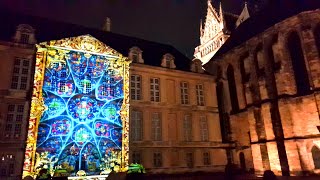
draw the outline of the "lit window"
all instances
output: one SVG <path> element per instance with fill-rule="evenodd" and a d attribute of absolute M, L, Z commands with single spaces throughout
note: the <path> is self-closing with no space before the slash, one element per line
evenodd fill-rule
<path fill-rule="evenodd" d="M 141 100 L 141 76 L 139 75 L 133 75 L 131 76 L 130 85 L 130 89 L 131 99 L 134 100 Z"/>
<path fill-rule="evenodd" d="M 152 116 L 152 130 L 151 128 L 152 134 L 152 140 L 157 141 L 161 141 L 162 137 L 162 131 L 161 127 L 162 129 L 161 122 L 161 117 L 160 113 L 153 113 Z"/>
<path fill-rule="evenodd" d="M 150 100 L 154 102 L 160 102 L 160 82 L 158 81 L 161 81 L 157 78 L 151 78 L 150 81 L 150 98 L 151 98 Z"/>
<path fill-rule="evenodd" d="M 182 82 L 180 83 L 181 95 L 181 104 L 189 104 L 188 91 L 188 83 L 186 82 Z"/>
<path fill-rule="evenodd" d="M 192 122 L 191 115 L 186 115 L 185 114 L 183 123 L 184 135 L 184 140 L 187 141 L 191 141 L 192 139 Z"/>
<path fill-rule="evenodd" d="M 187 166 L 188 168 L 192 168 L 194 163 L 194 158 L 193 160 L 194 156 L 193 158 L 193 153 L 189 152 L 190 153 L 186 153 L 186 160 Z"/>
<path fill-rule="evenodd" d="M 203 155 L 203 164 L 206 165 L 211 165 L 210 154 L 209 152 L 204 152 Z"/>
<path fill-rule="evenodd" d="M 210 140 L 208 138 L 208 125 L 207 120 L 205 116 L 200 116 L 200 129 L 201 137 L 201 141 L 206 141 Z"/>
<path fill-rule="evenodd" d="M 29 39 L 30 35 L 25 33 L 21 33 L 20 43 L 27 44 L 29 44 Z"/>
<path fill-rule="evenodd" d="M 141 162 L 142 157 L 141 159 L 141 153 L 136 151 L 135 150 L 132 154 L 132 163 L 136 163 L 141 164 L 142 160 Z"/>
<path fill-rule="evenodd" d="M 142 139 L 142 130 L 143 126 L 142 119 L 142 112 L 140 111 L 132 111 L 131 114 L 131 124 L 130 128 L 131 136 L 130 136 L 132 141 L 141 141 Z"/>
<path fill-rule="evenodd" d="M 162 153 L 158 152 L 154 153 L 153 154 L 153 166 L 156 167 L 162 167 Z"/>
<path fill-rule="evenodd" d="M 14 89 L 26 90 L 29 79 L 30 73 L 30 64 L 29 60 L 20 58 L 15 58 L 14 64 L 13 73 L 11 84 L 11 88 Z"/>
<path fill-rule="evenodd" d="M 204 106 L 204 95 L 203 86 L 202 84 L 198 84 L 197 86 L 196 84 L 196 89 L 197 103 L 198 106 Z"/>

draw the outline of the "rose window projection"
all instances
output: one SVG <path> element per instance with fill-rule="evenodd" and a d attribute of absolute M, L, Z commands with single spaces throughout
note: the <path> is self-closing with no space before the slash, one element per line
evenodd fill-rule
<path fill-rule="evenodd" d="M 122 142 L 123 128 L 123 124 L 121 118 L 121 110 L 124 98 L 123 85 L 123 74 L 111 64 L 108 56 L 106 56 L 78 51 L 65 51 L 62 56 L 57 50 L 48 50 L 43 72 L 42 91 L 42 97 L 44 108 L 40 117 L 37 134 L 36 149 L 35 154 L 42 157 L 34 157 L 38 159 L 44 160 L 51 169 L 66 169 L 74 177 L 79 170 L 85 171 L 87 175 L 96 175 L 106 169 L 108 165 L 106 164 L 115 153 L 121 154 L 123 150 Z M 28 158 L 28 144 L 27 146 L 24 170 L 26 170 L 26 165 Z M 35 162 L 35 167 L 40 166 L 39 162 Z"/>

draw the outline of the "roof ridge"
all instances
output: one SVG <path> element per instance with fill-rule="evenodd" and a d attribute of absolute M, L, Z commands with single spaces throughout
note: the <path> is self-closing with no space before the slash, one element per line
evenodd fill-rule
<path fill-rule="evenodd" d="M 105 31 L 101 29 L 83 25 L 64 21 L 62 21 L 46 17 L 43 17 L 35 15 L 18 12 L 7 10 L 0 12 L 0 14 L 13 13 L 22 16 L 27 16 L 30 18 L 34 18 L 45 21 L 62 24 L 63 25 L 67 25 L 76 27 L 80 28 L 84 28 L 84 29 L 93 31 L 102 32 L 108 34 L 112 34 L 116 36 L 120 36 L 133 39 L 134 40 L 144 41 L 149 43 L 154 44 L 166 46 L 171 46 L 175 48 L 175 47 L 169 44 L 145 39 L 137 37 L 113 32 L 109 31 Z"/>
<path fill-rule="evenodd" d="M 229 12 L 223 11 L 224 14 L 232 16 L 236 18 L 240 17 L 239 16 L 239 15 Z"/>

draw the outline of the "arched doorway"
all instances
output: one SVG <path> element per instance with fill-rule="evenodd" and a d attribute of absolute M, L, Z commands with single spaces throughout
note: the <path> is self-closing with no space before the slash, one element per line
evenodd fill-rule
<path fill-rule="evenodd" d="M 240 166 L 242 170 L 246 170 L 245 156 L 243 152 L 240 152 L 239 154 Z"/>
<path fill-rule="evenodd" d="M 320 149 L 318 147 L 314 146 L 313 147 L 311 151 L 312 152 L 312 156 L 314 163 L 315 169 L 320 169 Z"/>

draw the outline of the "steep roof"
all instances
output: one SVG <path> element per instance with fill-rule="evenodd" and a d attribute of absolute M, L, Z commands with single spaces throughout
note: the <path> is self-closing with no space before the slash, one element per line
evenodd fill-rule
<path fill-rule="evenodd" d="M 237 28 L 233 31 L 231 35 L 224 44 L 215 55 L 212 60 L 226 53 L 230 50 L 241 44 L 260 33 L 264 31 L 268 28 L 285 19 L 295 15 L 301 12 L 309 10 L 314 10 L 320 8 L 320 1 L 316 0 L 270 0 L 269 4 L 266 5 L 261 11 L 257 13 L 253 16 L 245 21 Z"/>
<path fill-rule="evenodd" d="M 232 32 L 236 27 L 236 22 L 238 18 L 238 15 L 232 14 L 233 13 L 223 12 L 224 18 L 224 23 L 226 28 L 225 31 L 227 31 L 227 34 L 231 34 L 229 33 Z"/>
<path fill-rule="evenodd" d="M 169 53 L 175 57 L 175 61 L 176 69 L 186 71 L 190 71 L 190 66 L 191 60 L 185 56 L 176 49 L 170 45 L 163 44 L 141 39 L 95 29 L 73 24 L 70 24 L 33 16 L 20 14 L 7 11 L 0 11 L 0 23 L 2 26 L 0 29 L 0 41 L 11 41 L 16 31 L 17 26 L 20 24 L 27 24 L 32 26 L 35 30 L 36 39 L 38 43 L 53 40 L 57 40 L 65 38 L 72 37 L 89 34 L 117 51 L 125 56 L 128 56 L 129 49 L 135 46 L 139 47 L 143 51 L 142 55 L 144 60 L 144 64 L 155 66 L 160 66 L 162 57 L 164 54 Z"/>

